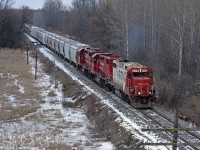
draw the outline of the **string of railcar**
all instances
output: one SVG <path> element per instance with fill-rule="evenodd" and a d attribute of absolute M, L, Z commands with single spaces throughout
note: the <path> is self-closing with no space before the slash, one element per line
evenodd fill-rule
<path fill-rule="evenodd" d="M 94 48 L 86 44 L 81 43 L 72 39 L 55 34 L 47 31 L 38 27 L 33 26 L 29 25 L 25 25 L 25 29 L 27 33 L 52 50 L 82 71 L 88 76 L 97 82 L 108 91 L 111 91 L 122 98 L 125 101 L 132 106 L 142 108 L 150 108 L 156 101 L 156 94 L 154 86 L 153 75 L 153 71 L 148 67 L 140 64 L 136 62 L 131 62 L 124 60 L 118 56 L 110 53 L 106 53 L 97 48 Z"/>

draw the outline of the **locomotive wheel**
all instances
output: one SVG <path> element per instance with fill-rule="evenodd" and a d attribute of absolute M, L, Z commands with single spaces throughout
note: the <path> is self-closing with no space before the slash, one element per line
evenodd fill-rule
<path fill-rule="evenodd" d="M 105 83 L 104 88 L 108 93 L 109 91 L 109 86 L 110 85 L 106 84 Z"/>
<path fill-rule="evenodd" d="M 126 103 L 130 104 L 129 96 L 125 94 L 122 93 L 122 98 Z"/>
<path fill-rule="evenodd" d="M 135 108 L 137 108 L 140 101 L 140 98 L 135 98 L 137 97 L 133 98 L 130 98 L 129 96 L 130 101 L 130 105 Z"/>
<path fill-rule="evenodd" d="M 110 84 L 105 84 L 105 90 L 109 92 L 113 91 L 112 90 L 112 88 Z"/>
<path fill-rule="evenodd" d="M 135 107 L 135 102 L 134 98 L 130 98 L 129 96 L 130 101 L 130 105 L 133 107 Z"/>
<path fill-rule="evenodd" d="M 113 86 L 112 90 L 112 93 L 115 94 L 115 88 Z"/>
<path fill-rule="evenodd" d="M 87 77 L 88 74 L 88 70 L 86 69 L 84 69 L 84 73 Z"/>
<path fill-rule="evenodd" d="M 113 90 L 113 86 L 109 84 L 109 91 L 112 92 Z"/>

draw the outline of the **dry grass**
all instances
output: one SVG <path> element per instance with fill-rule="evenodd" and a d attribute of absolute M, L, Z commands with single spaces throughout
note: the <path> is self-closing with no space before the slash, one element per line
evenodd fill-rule
<path fill-rule="evenodd" d="M 38 108 L 38 106 L 26 105 L 28 106 L 21 106 L 13 107 L 13 109 L 9 110 L 7 110 L 1 109 L 0 114 L 0 120 L 5 120 L 3 121 L 9 120 L 16 119 L 26 116 L 24 115 L 29 115 L 27 114 L 35 112 Z"/>
<path fill-rule="evenodd" d="M 196 88 L 198 89 L 193 89 L 192 92 L 189 92 L 191 95 L 188 96 L 190 97 L 184 96 L 188 98 L 184 99 L 181 99 L 180 102 L 181 103 L 180 112 L 181 118 L 187 121 L 188 120 L 192 122 L 195 122 L 199 127 L 200 125 L 200 102 L 199 104 L 200 95 L 194 95 L 199 92 L 197 91 L 200 89 Z M 174 91 L 175 91 L 173 86 L 172 84 L 165 81 L 159 81 L 160 85 L 159 94 L 159 101 L 162 105 L 163 103 L 169 111 L 172 111 L 173 101 L 171 100 L 173 95 L 175 94 Z M 184 94 L 183 92 L 182 94 Z M 183 102 L 183 106 L 182 104 Z"/>
<path fill-rule="evenodd" d="M 185 116 L 190 120 L 194 120 L 192 121 L 194 122 L 198 125 L 200 125 L 200 104 L 199 102 L 200 96 L 193 96 L 191 97 L 186 100 L 181 108 L 181 114 Z"/>
<path fill-rule="evenodd" d="M 54 142 L 56 143 L 49 143 L 49 146 L 46 148 L 49 150 L 71 150 L 71 147 L 63 143 L 58 143 Z"/>
<path fill-rule="evenodd" d="M 65 107 L 70 108 L 71 107 L 75 107 L 75 104 L 71 102 L 66 101 L 62 101 L 62 105 Z"/>
<path fill-rule="evenodd" d="M 82 145 L 80 142 L 75 142 L 73 145 L 73 147 L 78 147 Z"/>
<path fill-rule="evenodd" d="M 59 128 L 59 127 L 55 127 L 51 130 L 51 134 L 55 136 L 61 133 L 62 133 L 62 129 Z"/>
<path fill-rule="evenodd" d="M 84 145 L 87 146 L 93 146 L 93 143 L 89 141 L 86 141 Z"/>
<path fill-rule="evenodd" d="M 62 91 L 65 92 L 68 90 L 70 89 L 65 85 L 67 84 L 62 84 Z"/>
<path fill-rule="evenodd" d="M 33 86 L 34 81 L 34 77 L 30 72 L 30 65 L 26 64 L 26 55 L 21 52 L 21 50 L 2 49 L 0 53 L 0 85 L 4 85 L 5 86 L 0 86 L 0 94 L 3 95 L 4 92 L 8 96 L 12 95 L 14 97 L 14 101 L 9 100 L 6 96 L 1 96 L 1 101 L 0 120 L 4 120 L 17 119 L 22 117 L 30 113 L 35 112 L 38 108 L 39 104 L 38 102 L 42 99 L 40 95 L 39 95 L 37 91 L 38 91 L 37 87 Z M 19 88 L 23 88 L 24 92 L 22 93 Z"/>
<path fill-rule="evenodd" d="M 7 101 L 6 101 L 1 98 L 2 102 L 1 100 L 1 111 L 0 109 L 1 113 L 3 111 L 8 111 L 13 109 L 13 107 L 11 103 Z"/>
<path fill-rule="evenodd" d="M 49 102 L 50 104 L 54 104 L 59 103 L 59 100 L 53 98 L 49 100 Z"/>
<path fill-rule="evenodd" d="M 56 110 L 54 113 L 55 117 L 58 118 L 62 118 L 63 117 L 60 111 L 61 110 Z"/>
<path fill-rule="evenodd" d="M 26 121 L 32 121 L 36 123 L 39 122 L 44 119 L 45 116 L 40 112 L 41 113 L 34 113 L 27 116 L 25 118 Z"/>
<path fill-rule="evenodd" d="M 80 123 L 78 122 L 75 122 L 72 127 L 75 128 L 79 128 L 84 126 Z"/>
<path fill-rule="evenodd" d="M 48 95 L 50 97 L 55 97 L 56 95 L 54 91 L 53 90 L 49 92 Z"/>

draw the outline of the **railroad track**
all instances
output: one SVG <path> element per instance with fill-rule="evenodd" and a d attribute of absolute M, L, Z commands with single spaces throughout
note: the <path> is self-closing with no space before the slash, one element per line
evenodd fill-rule
<path fill-rule="evenodd" d="M 173 122 L 173 120 L 174 116 L 172 115 L 166 115 L 166 111 L 165 113 L 160 107 L 156 106 L 152 108 L 152 110 L 157 113 L 161 115 L 163 117 L 169 121 Z M 192 131 L 185 131 L 190 134 L 196 138 L 199 139 L 199 146 L 200 144 L 200 132 L 194 132 L 196 131 L 190 132 Z M 180 122 L 179 120 L 179 127 L 182 128 L 186 128 L 184 129 L 190 128 L 188 126 L 184 125 L 183 124 L 183 120 L 182 122 L 179 118 Z"/>
<path fill-rule="evenodd" d="M 141 110 L 141 114 L 142 113 L 147 117 L 155 122 L 158 126 L 157 128 L 168 129 L 174 128 L 173 127 L 173 115 L 170 114 L 165 112 L 163 109 L 157 106 L 156 106 L 151 109 L 153 110 Z M 191 149 L 200 150 L 200 135 L 198 132 L 184 131 L 180 131 L 179 133 L 179 137 L 178 142 L 181 143 L 177 145 L 182 149 L 185 147 L 188 149 Z M 172 133 L 172 132 L 167 131 L 163 131 L 166 132 L 166 135 L 170 136 L 172 141 L 173 136 Z M 188 128 L 188 127 L 179 123 L 179 127 L 182 128 Z M 160 130 L 159 132 L 161 132 Z"/>

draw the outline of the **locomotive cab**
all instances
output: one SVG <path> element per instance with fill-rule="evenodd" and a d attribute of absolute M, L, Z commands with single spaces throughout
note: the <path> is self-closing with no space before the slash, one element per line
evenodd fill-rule
<path fill-rule="evenodd" d="M 143 108 L 144 107 L 151 107 L 151 104 L 156 101 L 155 94 L 155 92 L 153 84 L 153 73 L 151 69 L 147 67 L 135 62 L 119 61 L 114 61 L 114 66 L 113 70 L 114 77 L 113 79 L 114 83 L 118 88 L 117 90 L 121 91 L 125 96 L 129 98 L 129 102 L 134 106 Z"/>
<path fill-rule="evenodd" d="M 139 96 L 151 96 L 153 93 L 152 84 L 153 86 L 152 71 L 148 69 L 143 69 L 139 68 L 141 69 L 129 69 L 131 70 L 127 72 L 127 87 L 129 87 L 131 89 L 130 92 L 132 91 L 132 95 Z"/>
<path fill-rule="evenodd" d="M 133 104 L 136 105 L 140 107 L 142 105 L 147 105 L 151 104 L 156 101 L 155 94 L 155 90 L 153 84 L 153 74 L 152 70 L 146 67 L 142 67 L 140 68 L 132 68 L 127 71 L 127 83 L 126 81 L 127 86 L 125 87 L 127 87 L 126 91 L 129 93 L 130 97 L 130 98 L 131 103 L 135 103 Z"/>

